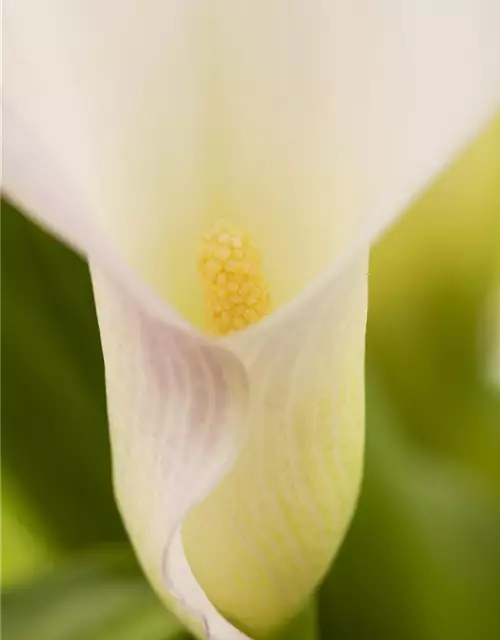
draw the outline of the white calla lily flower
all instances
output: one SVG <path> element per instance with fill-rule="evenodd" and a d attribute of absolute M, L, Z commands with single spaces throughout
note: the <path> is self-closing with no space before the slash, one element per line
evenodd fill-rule
<path fill-rule="evenodd" d="M 87 257 L 91 269 L 104 353 L 116 496 L 131 538 L 144 569 L 158 593 L 206 637 L 229 640 L 267 634 L 298 612 L 324 575 L 341 542 L 354 509 L 361 478 L 364 431 L 364 357 L 368 249 L 385 228 L 496 112 L 500 98 L 500 4 L 495 0 L 212 0 L 6 0 L 4 9 L 4 186 L 8 197 Z"/>

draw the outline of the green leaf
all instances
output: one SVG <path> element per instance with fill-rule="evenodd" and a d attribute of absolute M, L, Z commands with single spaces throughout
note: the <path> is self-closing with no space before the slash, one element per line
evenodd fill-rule
<path fill-rule="evenodd" d="M 27 580 L 52 567 L 61 555 L 59 548 L 54 543 L 44 526 L 35 518 L 30 503 L 26 504 L 4 472 L 2 479 L 2 544 L 4 551 L 2 555 L 2 586 L 18 583 L 23 580 Z"/>
<path fill-rule="evenodd" d="M 279 634 L 276 640 L 316 640 L 318 637 L 318 626 L 316 606 L 316 601 L 312 600 L 296 618 L 288 624 L 286 628 Z"/>
<path fill-rule="evenodd" d="M 400 418 L 393 408 L 390 395 L 382 380 L 372 371 L 368 381 L 367 426 L 368 443 L 366 475 L 359 505 L 353 524 L 342 549 L 321 591 L 321 626 L 324 639 L 351 640 L 373 637 L 388 640 L 441 640 L 446 637 L 455 640 L 492 640 L 500 637 L 500 616 L 498 612 L 498 595 L 500 591 L 500 507 L 495 494 L 484 481 L 459 465 L 428 454 L 414 446 L 400 425 Z"/>
<path fill-rule="evenodd" d="M 500 395 L 493 390 L 487 379 L 486 364 L 487 339 L 485 317 L 488 300 L 500 283 L 500 115 L 470 146 L 414 204 L 401 220 L 372 252 L 370 278 L 368 359 L 374 361 L 386 384 L 392 404 L 396 407 L 405 431 L 410 432 L 418 445 L 471 467 L 481 475 L 487 473 L 500 498 L 500 428 Z"/>
<path fill-rule="evenodd" d="M 24 503 L 33 511 L 33 517 L 42 522 L 56 543 L 63 549 L 82 548 L 87 545 L 126 539 L 112 496 L 109 446 L 105 402 L 102 358 L 88 270 L 82 260 L 23 217 L 7 203 L 2 202 L 2 378 L 3 403 L 2 407 L 3 471 Z"/>
<path fill-rule="evenodd" d="M 180 622 L 161 605 L 142 576 L 130 551 L 126 549 L 84 554 L 81 558 L 30 584 L 4 591 L 2 598 L 2 630 L 4 640 L 174 640 L 189 637 Z"/>

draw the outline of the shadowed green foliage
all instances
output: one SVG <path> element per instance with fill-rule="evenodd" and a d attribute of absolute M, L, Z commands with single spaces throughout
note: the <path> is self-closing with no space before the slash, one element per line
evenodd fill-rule
<path fill-rule="evenodd" d="M 82 260 L 19 214 L 6 203 L 2 203 L 2 408 L 3 472 L 16 486 L 18 493 L 26 496 L 36 517 L 64 549 L 81 548 L 91 544 L 124 539 L 124 533 L 113 502 L 110 479 L 110 462 L 105 403 L 102 359 L 88 271 Z"/>
<path fill-rule="evenodd" d="M 3 595 L 3 613 L 2 628 L 4 640 L 92 640 L 180 640 L 188 637 L 181 625 L 158 601 L 145 581 L 129 549 L 125 548 L 84 554 L 70 564 L 64 564 L 55 571 L 31 583 L 6 590 Z"/>

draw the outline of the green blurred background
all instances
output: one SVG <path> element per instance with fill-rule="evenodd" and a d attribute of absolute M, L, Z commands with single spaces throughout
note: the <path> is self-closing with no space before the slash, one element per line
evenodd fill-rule
<path fill-rule="evenodd" d="M 372 253 L 367 359 L 367 441 L 366 472 L 359 508 L 342 550 L 316 598 L 315 610 L 287 630 L 286 638 L 353 640 L 363 639 L 490 640 L 500 639 L 500 384 L 490 374 L 496 322 L 500 341 L 500 317 L 491 313 L 493 293 L 500 290 L 500 117 L 418 201 Z M 136 565 L 112 497 L 102 361 L 88 272 L 83 262 L 3 202 L 2 213 L 2 490 L 3 532 L 2 575 L 3 636 L 5 640 L 164 640 L 190 637 L 155 599 Z"/>

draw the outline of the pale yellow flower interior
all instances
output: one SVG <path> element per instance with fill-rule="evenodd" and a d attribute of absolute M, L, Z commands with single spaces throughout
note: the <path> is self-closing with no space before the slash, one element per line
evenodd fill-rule
<path fill-rule="evenodd" d="M 280 194 L 272 199 L 257 188 L 246 197 L 242 193 L 238 203 L 229 193 L 228 203 L 217 203 L 208 206 L 192 192 L 189 203 L 184 206 L 177 205 L 180 194 L 167 194 L 163 199 L 166 214 L 162 216 L 150 214 L 154 207 L 139 221 L 131 214 L 123 215 L 119 224 L 113 225 L 112 231 L 117 247 L 130 265 L 170 304 L 185 318 L 200 329 L 212 335 L 224 335 L 233 330 L 245 328 L 292 299 L 334 262 L 341 249 L 346 247 L 359 226 L 357 218 L 332 213 L 332 198 L 311 198 L 311 211 L 306 214 L 305 194 L 300 198 L 296 180 L 276 180 L 273 189 Z M 234 254 L 228 258 L 229 267 L 219 274 L 211 252 L 225 253 L 224 237 L 230 235 L 232 242 L 241 242 L 242 247 L 230 247 Z M 251 264 L 251 273 L 231 273 L 231 264 L 235 262 L 240 270 L 247 261 Z M 240 293 L 235 286 L 241 287 L 247 304 L 243 313 L 238 297 Z M 230 329 L 226 314 L 221 311 L 230 313 L 232 323 L 236 317 L 243 317 L 246 321 L 238 320 Z M 218 321 L 216 309 L 227 305 L 232 299 L 237 307 L 220 309 Z M 177 210 L 176 216 L 169 213 L 170 206 Z M 122 211 L 133 209 L 130 201 Z M 224 275 L 230 287 L 225 292 Z M 220 238 L 209 236 L 220 231 Z M 203 268 L 199 262 L 204 260 L 208 263 Z M 266 214 L 251 213 L 262 209 Z M 272 304 L 268 298 L 267 291 L 271 292 Z M 241 249 L 249 253 L 240 256 Z"/>

